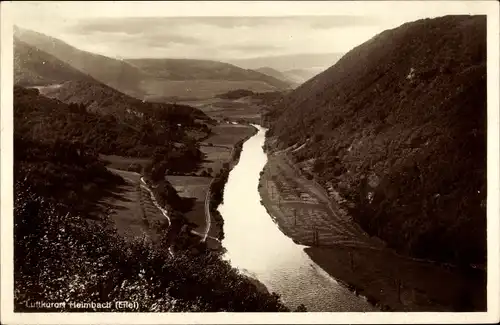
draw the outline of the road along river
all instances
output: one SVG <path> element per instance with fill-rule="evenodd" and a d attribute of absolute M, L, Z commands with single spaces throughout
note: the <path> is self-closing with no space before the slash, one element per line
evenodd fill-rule
<path fill-rule="evenodd" d="M 309 311 L 329 311 L 333 312 L 366 311 L 378 311 L 362 297 L 357 296 L 339 283 L 312 261 L 304 251 L 305 246 L 299 245 L 295 243 L 281 232 L 261 203 L 261 199 L 258 189 L 260 173 L 266 164 L 267 156 L 263 150 L 266 129 L 255 125 L 259 132 L 244 143 L 239 163 L 230 172 L 224 191 L 224 203 L 219 206 L 219 211 L 223 217 L 225 239 L 221 242 L 227 251 L 224 256 L 232 265 L 244 273 L 260 281 L 272 292 L 278 293 L 286 305 L 292 309 L 303 303 Z"/>

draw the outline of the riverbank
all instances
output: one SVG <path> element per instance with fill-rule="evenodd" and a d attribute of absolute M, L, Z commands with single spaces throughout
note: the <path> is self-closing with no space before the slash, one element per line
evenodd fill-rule
<path fill-rule="evenodd" d="M 369 236 L 342 211 L 336 207 L 315 183 L 302 177 L 282 154 L 268 152 L 268 160 L 260 178 L 259 187 L 262 203 L 282 231 L 297 243 L 308 246 L 304 251 L 319 265 L 333 277 L 353 291 L 366 297 L 368 301 L 382 310 L 403 311 L 471 311 L 486 310 L 485 286 L 486 277 L 479 271 L 466 274 L 456 269 L 447 268 L 423 261 L 418 261 L 399 255 L 388 249 L 378 240 Z"/>
<path fill-rule="evenodd" d="M 278 293 L 282 298 L 284 303 L 292 310 L 303 310 L 304 306 L 310 311 L 349 312 L 356 311 L 360 312 L 373 311 L 373 307 L 368 304 L 366 300 L 355 295 L 346 288 L 334 281 L 332 277 L 314 263 L 302 248 L 282 233 L 271 219 L 260 201 L 262 196 L 258 193 L 259 174 L 266 163 L 266 156 L 262 148 L 265 130 L 257 126 L 258 133 L 244 144 L 239 162 L 230 173 L 224 192 L 224 202 L 218 209 L 224 218 L 224 225 L 225 237 L 222 243 L 226 251 L 224 258 L 243 273 L 257 280 L 265 285 L 269 291 Z"/>

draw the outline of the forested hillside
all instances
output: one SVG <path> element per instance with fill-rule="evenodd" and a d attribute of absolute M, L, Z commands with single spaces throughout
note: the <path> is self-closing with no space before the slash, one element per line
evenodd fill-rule
<path fill-rule="evenodd" d="M 333 189 L 349 201 L 348 206 L 356 221 L 370 234 L 381 238 L 399 251 L 415 256 L 461 264 L 485 262 L 486 250 L 486 16 L 446 16 L 441 18 L 419 20 L 383 32 L 347 53 L 336 64 L 307 82 L 285 97 L 267 117 L 271 124 L 269 134 L 279 148 L 305 144 L 301 149 L 293 152 L 294 159 L 302 167 L 312 169 L 311 174 L 327 188 Z"/>
<path fill-rule="evenodd" d="M 205 120 L 209 120 L 208 116 L 200 110 L 186 105 L 147 102 L 131 97 L 101 83 L 81 81 L 76 80 L 65 82 L 59 87 L 48 87 L 40 89 L 41 93 L 48 97 L 55 98 L 68 104 L 73 103 L 86 105 L 89 110 L 105 114 L 112 114 L 118 117 L 128 116 L 133 117 L 154 116 L 171 124 L 183 124 L 187 127 L 193 125 L 195 119 Z"/>
<path fill-rule="evenodd" d="M 40 95 L 37 89 L 27 89 L 20 87 L 16 87 L 14 93 L 15 108 L 14 113 L 14 133 L 28 139 L 42 139 L 46 141 L 56 141 L 61 140 L 80 144 L 97 153 L 142 157 L 150 157 L 160 149 L 166 151 L 173 150 L 185 153 L 188 160 L 192 158 L 189 153 L 192 152 L 197 158 L 199 150 L 185 134 L 184 129 L 170 122 L 168 114 L 162 119 L 140 118 L 127 122 L 121 121 L 112 115 L 103 115 L 90 112 L 84 104 L 65 104 L 58 100 L 45 97 Z"/>
<path fill-rule="evenodd" d="M 36 87 L 46 96 L 58 99 L 68 104 L 74 103 L 85 105 L 88 110 L 106 115 L 113 115 L 119 119 L 136 119 L 146 117 L 154 117 L 159 120 L 173 124 L 183 124 L 187 127 L 198 127 L 193 124 L 195 119 L 205 120 L 209 119 L 203 112 L 190 106 L 158 103 L 152 103 L 137 99 L 120 92 L 115 89 L 104 84 L 47 53 L 37 48 L 15 39 L 14 46 L 14 79 L 16 84 L 27 87 Z"/>

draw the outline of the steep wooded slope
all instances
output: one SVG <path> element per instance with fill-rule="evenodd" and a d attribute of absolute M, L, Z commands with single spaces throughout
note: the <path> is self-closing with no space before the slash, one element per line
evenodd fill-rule
<path fill-rule="evenodd" d="M 184 129 L 171 122 L 171 119 L 154 119 L 147 115 L 143 118 L 129 119 L 125 121 L 118 119 L 112 115 L 95 114 L 83 104 L 66 104 L 56 99 L 48 98 L 39 94 L 38 89 L 28 89 L 16 86 L 14 90 L 14 133 L 27 139 L 32 140 L 42 139 L 48 142 L 64 141 L 72 143 L 79 143 L 95 152 L 128 156 L 151 157 L 158 148 L 168 152 L 170 143 L 178 142 L 183 143 L 193 142 L 184 134 Z"/>
<path fill-rule="evenodd" d="M 349 52 L 330 68 L 299 87 L 283 100 L 268 117 L 271 122 L 270 136 L 283 148 L 296 144 L 306 144 L 303 149 L 293 153 L 295 159 L 305 167 L 311 167 L 313 175 L 327 187 L 333 187 L 351 202 L 351 211 L 355 218 L 368 232 L 385 240 L 398 250 L 417 256 L 461 263 L 484 263 L 486 253 L 486 16 L 446 16 L 441 18 L 419 20 L 382 33 Z"/>
<path fill-rule="evenodd" d="M 137 116 L 142 116 L 147 113 L 153 116 L 159 112 L 167 114 L 172 123 L 182 123 L 189 124 L 193 122 L 193 119 L 210 119 L 201 110 L 185 105 L 147 102 L 131 97 L 101 83 L 92 83 L 76 80 L 78 81 L 68 81 L 56 88 L 49 87 L 41 89 L 41 93 L 46 96 L 60 100 L 66 103 L 71 103 L 84 104 L 91 110 L 115 115 L 119 116 L 125 114 L 134 114 Z"/>

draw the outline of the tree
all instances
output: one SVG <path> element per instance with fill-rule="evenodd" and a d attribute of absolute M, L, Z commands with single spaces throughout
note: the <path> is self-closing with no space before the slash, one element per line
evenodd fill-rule
<path fill-rule="evenodd" d="M 307 312 L 307 309 L 305 305 L 304 304 L 300 304 L 295 310 L 295 312 Z"/>

